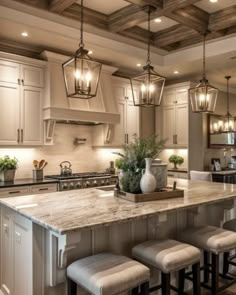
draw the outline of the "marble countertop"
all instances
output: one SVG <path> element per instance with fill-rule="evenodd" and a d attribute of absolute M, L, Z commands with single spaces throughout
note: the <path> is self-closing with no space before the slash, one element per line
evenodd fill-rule
<path fill-rule="evenodd" d="M 0 189 L 3 188 L 7 188 L 17 186 L 35 185 L 51 183 L 57 183 L 58 181 L 54 179 L 49 179 L 35 180 L 31 178 L 27 178 L 25 179 L 16 179 L 12 182 L 4 182 L 0 181 Z"/>
<path fill-rule="evenodd" d="M 103 191 L 93 188 L 89 189 L 66 191 L 47 194 L 13 197 L 0 199 L 0 204 L 8 207 L 38 224 L 59 234 L 64 234 L 74 230 L 80 230 L 104 226 L 125 221 L 152 216 L 164 212 L 168 212 L 176 210 L 181 210 L 205 204 L 215 203 L 236 198 L 236 185 L 210 182 L 184 180 L 184 179 L 169 179 L 170 186 L 176 180 L 177 182 L 177 188 L 182 188 L 186 191 L 184 198 L 179 198 L 156 201 L 139 203 L 133 203 L 113 196 L 113 191 Z"/>

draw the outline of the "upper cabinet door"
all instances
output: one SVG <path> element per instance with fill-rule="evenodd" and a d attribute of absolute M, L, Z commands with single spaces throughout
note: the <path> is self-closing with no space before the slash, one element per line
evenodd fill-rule
<path fill-rule="evenodd" d="M 128 136 L 127 140 L 127 144 L 128 143 L 132 142 L 135 138 L 139 137 L 140 124 L 139 115 L 139 107 L 134 106 L 132 101 L 128 101 L 127 105 L 126 116 L 126 123 L 127 121 L 126 132 Z"/>
<path fill-rule="evenodd" d="M 127 84 L 127 98 L 130 104 L 131 101 L 133 104 L 133 94 L 134 94 L 135 101 L 139 101 L 136 99 L 138 99 L 139 95 L 139 87 L 135 86 L 133 88 L 133 92 L 132 91 L 131 84 Z"/>
<path fill-rule="evenodd" d="M 43 69 L 38 67 L 26 65 L 22 65 L 21 68 L 21 83 L 23 86 L 27 86 L 43 88 L 44 86 L 44 76 Z"/>
<path fill-rule="evenodd" d="M 188 144 L 188 105 L 186 104 L 182 105 L 177 105 L 176 108 L 176 126 L 177 144 L 179 146 L 187 146 Z"/>
<path fill-rule="evenodd" d="M 182 87 L 176 89 L 176 102 L 179 104 L 183 104 L 183 103 L 187 104 L 188 102 L 188 89 L 184 88 L 180 88 Z"/>
<path fill-rule="evenodd" d="M 17 145 L 19 142 L 19 101 L 20 103 L 19 85 L 17 84 L 6 83 L 0 82 L 0 108 L 1 112 L 0 119 L 0 145 Z"/>
<path fill-rule="evenodd" d="M 114 96 L 116 101 L 122 101 L 126 100 L 126 84 L 121 82 L 120 83 L 116 82 L 118 83 L 115 82 L 113 85 Z"/>
<path fill-rule="evenodd" d="M 0 60 L 0 82 L 4 82 L 18 84 L 20 83 L 20 68 L 19 64 L 13 62 L 3 61 L 5 60 Z"/>
<path fill-rule="evenodd" d="M 170 89 L 172 90 L 166 90 L 164 93 L 164 94 L 162 98 L 162 102 L 163 106 L 171 106 L 175 104 L 176 104 L 176 94 L 174 89 Z"/>
<path fill-rule="evenodd" d="M 38 145 L 42 144 L 42 132 L 43 128 L 41 115 L 42 101 L 43 90 L 32 87 L 24 87 L 21 91 L 21 143 L 25 145 Z"/>
<path fill-rule="evenodd" d="M 163 110 L 163 134 L 162 138 L 167 140 L 166 143 L 167 147 L 168 146 L 174 145 L 175 141 L 174 137 L 175 133 L 175 106 L 172 106 L 168 107 L 164 107 Z"/>

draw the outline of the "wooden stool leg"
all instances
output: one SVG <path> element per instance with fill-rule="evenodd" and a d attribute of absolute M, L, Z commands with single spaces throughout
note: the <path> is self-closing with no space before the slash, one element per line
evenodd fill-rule
<path fill-rule="evenodd" d="M 142 284 L 141 287 L 141 295 L 149 295 L 149 282 L 146 282 Z"/>
<path fill-rule="evenodd" d="M 229 252 L 225 252 L 224 254 L 223 261 L 223 274 L 226 275 L 229 271 L 229 263 L 228 261 L 230 254 Z"/>
<path fill-rule="evenodd" d="M 185 269 L 183 269 L 179 271 L 178 274 L 178 288 L 180 292 L 183 292 L 184 291 L 185 281 Z"/>
<path fill-rule="evenodd" d="M 212 283 L 211 281 L 212 295 L 213 295 L 217 294 L 219 282 L 219 255 L 215 254 L 212 254 Z"/>
<path fill-rule="evenodd" d="M 201 290 L 200 273 L 200 263 L 201 262 L 197 263 L 192 266 L 193 278 L 193 295 L 199 295 L 201 294 Z"/>
<path fill-rule="evenodd" d="M 170 295 L 170 273 L 161 273 L 161 279 L 162 283 L 161 281 L 162 289 L 162 295 Z"/>
<path fill-rule="evenodd" d="M 67 283 L 67 291 L 68 295 L 77 295 L 77 284 L 75 282 L 68 278 Z"/>
<path fill-rule="evenodd" d="M 207 268 L 208 268 L 209 260 L 209 253 L 206 251 L 204 251 L 204 268 L 205 266 L 204 271 L 204 283 L 208 283 L 209 279 L 209 272 Z"/>

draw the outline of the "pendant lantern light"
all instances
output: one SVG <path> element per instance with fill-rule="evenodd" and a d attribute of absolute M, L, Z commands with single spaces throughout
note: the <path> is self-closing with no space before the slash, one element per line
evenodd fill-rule
<path fill-rule="evenodd" d="M 207 34 L 204 34 L 203 43 L 203 74 L 199 84 L 195 87 L 189 89 L 190 101 L 191 101 L 192 111 L 198 113 L 213 113 L 215 109 L 217 98 L 218 93 L 218 89 L 209 84 L 209 83 L 206 77 L 206 38 Z"/>
<path fill-rule="evenodd" d="M 76 52 L 74 56 L 67 61 L 62 65 L 66 89 L 67 96 L 69 97 L 83 99 L 89 99 L 96 96 L 99 82 L 102 64 L 98 62 L 93 60 L 88 54 L 89 51 L 84 48 L 83 33 L 83 0 L 81 0 L 81 17 L 80 22 L 81 26 L 80 31 L 80 41 L 79 48 Z"/>
<path fill-rule="evenodd" d="M 226 76 L 225 78 L 227 81 L 227 115 L 222 118 L 223 124 L 221 126 L 217 126 L 219 127 L 219 132 L 229 133 L 231 132 L 235 132 L 235 118 L 230 114 L 229 109 L 229 81 L 231 78 L 231 76 Z"/>
<path fill-rule="evenodd" d="M 144 71 L 140 74 L 130 79 L 132 92 L 133 100 L 135 106 L 146 107 L 155 107 L 160 106 L 163 92 L 166 79 L 157 73 L 151 65 L 150 54 L 150 43 L 151 39 L 150 22 L 150 18 L 152 7 L 148 5 L 148 42 L 147 59 L 146 64 L 143 68 Z M 138 96 L 135 90 L 138 84 L 139 89 Z"/>

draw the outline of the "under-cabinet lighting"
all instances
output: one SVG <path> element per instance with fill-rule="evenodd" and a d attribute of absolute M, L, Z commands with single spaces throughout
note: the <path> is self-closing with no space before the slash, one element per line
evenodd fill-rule
<path fill-rule="evenodd" d="M 25 31 L 21 33 L 21 36 L 26 37 L 28 37 L 29 34 Z"/>

